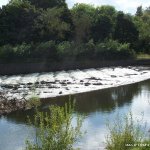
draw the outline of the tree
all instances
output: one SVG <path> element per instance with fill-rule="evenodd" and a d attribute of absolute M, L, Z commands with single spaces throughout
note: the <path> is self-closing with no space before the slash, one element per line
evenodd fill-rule
<path fill-rule="evenodd" d="M 143 15 L 143 11 L 142 6 L 140 6 L 137 8 L 136 15 L 137 16 L 141 17 Z"/>
<path fill-rule="evenodd" d="M 137 26 L 139 33 L 139 39 L 138 43 L 139 51 L 144 51 L 142 52 L 150 53 L 149 46 L 150 48 L 150 7 L 146 8 L 148 9 L 143 10 L 142 16 L 135 16 L 134 21 L 136 26 Z"/>
<path fill-rule="evenodd" d="M 74 28 L 74 38 L 77 43 L 88 42 L 91 37 L 91 29 L 93 22 L 94 15 L 95 11 L 95 9 L 92 5 L 84 4 L 75 4 L 73 8 L 71 10 L 73 20 Z"/>
<path fill-rule="evenodd" d="M 119 12 L 116 19 L 116 24 L 115 28 L 114 37 L 115 39 L 122 43 L 130 43 L 132 48 L 133 47 L 134 47 L 139 37 L 139 32 L 137 28 L 132 20 L 133 19 L 129 16 L 125 15 L 124 14 L 123 12 Z"/>
<path fill-rule="evenodd" d="M 35 21 L 35 29 L 38 35 L 38 40 L 41 41 L 41 40 L 44 41 L 52 40 L 61 41 L 66 39 L 68 34 L 69 34 L 70 30 L 70 24 L 64 21 L 63 15 L 64 11 L 64 10 L 63 6 L 62 8 L 53 7 L 55 8 L 49 8 L 46 10 L 42 11 L 42 12 Z"/>
<path fill-rule="evenodd" d="M 37 10 L 27 1 L 15 0 L 11 1 L 10 2 L 10 3 L 2 8 L 0 12 L 0 45 L 8 44 L 13 44 L 25 42 L 29 42 L 34 39 L 34 27 L 33 29 L 34 24 L 34 20 L 38 15 L 39 14 Z"/>
<path fill-rule="evenodd" d="M 93 25 L 92 30 L 94 41 L 103 41 L 104 39 L 109 38 L 111 37 L 113 32 L 115 23 L 116 11 L 114 7 L 107 5 L 103 5 L 105 6 L 97 7 L 95 12 L 94 21 Z"/>
<path fill-rule="evenodd" d="M 93 29 L 93 33 L 94 41 L 102 41 L 107 38 L 110 38 L 111 32 L 112 34 L 113 25 L 109 17 L 105 15 L 99 15 L 94 24 Z"/>
<path fill-rule="evenodd" d="M 100 7 L 98 7 L 96 8 L 96 12 L 95 17 L 98 15 L 105 15 L 109 17 L 110 19 L 114 20 L 115 16 L 116 18 L 117 12 L 113 6 L 108 5 L 104 5 Z"/>
<path fill-rule="evenodd" d="M 67 7 L 67 5 L 65 1 L 66 0 L 28 0 L 30 1 L 32 5 L 34 5 L 39 8 L 48 9 L 46 8 L 60 7 Z"/>

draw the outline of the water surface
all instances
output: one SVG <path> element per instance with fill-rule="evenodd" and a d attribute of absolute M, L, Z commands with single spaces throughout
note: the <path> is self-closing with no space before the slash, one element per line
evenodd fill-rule
<path fill-rule="evenodd" d="M 80 150 L 98 150 L 96 149 L 104 150 L 104 145 L 105 137 L 107 133 L 106 125 L 105 124 L 108 119 L 110 123 L 115 118 L 118 113 L 123 115 L 131 111 L 133 112 L 133 116 L 139 120 L 144 112 L 144 117 L 142 121 L 143 123 L 146 119 L 148 128 L 150 128 L 150 116 L 149 118 L 150 112 L 150 80 L 139 83 L 113 88 L 75 95 L 74 97 L 76 100 L 76 113 L 82 114 L 86 116 L 83 125 L 82 130 L 88 132 L 84 136 L 82 140 L 76 145 L 82 149 Z M 0 150 L 22 150 L 24 147 L 24 142 L 27 137 L 30 138 L 33 136 L 31 130 L 33 130 L 33 127 L 29 127 L 26 122 L 27 122 L 26 118 L 28 114 L 31 118 L 35 112 L 31 111 L 28 111 L 26 112 L 17 112 L 4 117 L 4 116 L 0 118 Z M 64 104 L 68 101 L 69 97 L 67 95 L 62 97 L 54 98 L 47 100 L 47 104 L 40 109 L 46 110 L 47 106 L 52 104 L 56 104 L 60 106 L 64 106 Z"/>

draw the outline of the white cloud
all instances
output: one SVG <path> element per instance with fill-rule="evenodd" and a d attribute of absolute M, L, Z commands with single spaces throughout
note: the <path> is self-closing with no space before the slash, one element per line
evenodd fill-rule
<path fill-rule="evenodd" d="M 0 0 L 0 8 L 2 5 L 6 5 L 7 4 L 9 0 Z"/>
<path fill-rule="evenodd" d="M 95 6 L 106 5 L 111 5 L 116 6 L 114 7 L 118 10 L 121 10 L 128 13 L 135 13 L 137 7 L 141 5 L 144 7 L 146 7 L 150 6 L 150 0 L 149 2 L 146 0 L 66 0 L 70 8 L 71 6 L 72 8 L 73 4 L 78 3 L 83 3 L 94 4 Z"/>

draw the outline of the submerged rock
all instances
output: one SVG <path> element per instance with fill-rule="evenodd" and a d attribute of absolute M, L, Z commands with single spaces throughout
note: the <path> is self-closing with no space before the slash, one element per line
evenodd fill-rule
<path fill-rule="evenodd" d="M 91 85 L 91 83 L 84 83 L 85 86 L 87 86 Z"/>
<path fill-rule="evenodd" d="M 59 94 L 62 94 L 64 92 L 60 91 Z"/>

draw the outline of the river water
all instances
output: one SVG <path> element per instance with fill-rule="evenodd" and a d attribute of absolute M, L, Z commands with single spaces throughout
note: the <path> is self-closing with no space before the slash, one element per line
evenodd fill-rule
<path fill-rule="evenodd" d="M 142 119 L 141 123 L 147 121 L 147 127 L 149 130 L 150 126 L 150 80 L 149 80 L 138 83 L 112 88 L 106 89 L 90 92 L 79 94 L 73 96 L 76 100 L 76 106 L 75 110 L 74 121 L 76 117 L 76 113 L 78 113 L 86 116 L 83 125 L 82 130 L 87 132 L 82 139 L 76 146 L 81 148 L 81 150 L 103 150 L 105 145 L 104 142 L 108 131 L 106 127 L 106 122 L 109 121 L 110 123 L 114 120 L 118 113 L 123 115 L 131 111 L 132 111 L 134 118 L 138 119 Z M 26 125 L 27 120 L 26 118 L 28 114 L 31 118 L 34 114 L 33 110 L 25 112 L 16 112 L 6 116 L 0 117 L 0 150 L 21 150 L 25 147 L 24 141 L 25 143 L 26 138 L 32 138 L 33 134 L 34 127 Z M 62 106 L 69 100 L 69 96 L 63 96 L 61 97 L 53 98 L 46 100 L 47 104 L 40 109 L 46 110 L 48 105 L 55 104 Z"/>
<path fill-rule="evenodd" d="M 4 93 L 7 98 L 7 99 L 11 99 L 15 98 L 17 99 L 21 99 L 23 98 L 28 99 L 35 94 L 42 98 L 54 97 L 58 96 L 81 93 L 91 91 L 102 89 L 110 87 L 114 87 L 126 84 L 129 84 L 145 80 L 150 78 L 150 67 L 134 67 L 128 66 L 130 67 L 122 67 L 100 68 L 94 68 L 82 70 L 58 71 L 60 72 L 37 73 L 24 75 L 4 76 L 0 76 L 0 93 Z"/>

